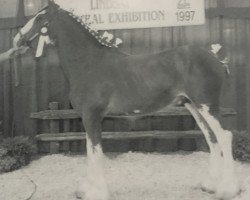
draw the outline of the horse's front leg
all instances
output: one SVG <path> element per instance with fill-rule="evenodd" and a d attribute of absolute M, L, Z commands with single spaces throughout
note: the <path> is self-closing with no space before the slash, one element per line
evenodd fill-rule
<path fill-rule="evenodd" d="M 99 112 L 84 112 L 82 119 L 86 132 L 87 159 L 87 180 L 80 184 L 78 189 L 76 193 L 77 197 L 86 200 L 107 200 L 109 195 L 103 169 L 103 161 L 104 157 L 102 149 L 101 140 L 101 123 L 103 118 Z"/>

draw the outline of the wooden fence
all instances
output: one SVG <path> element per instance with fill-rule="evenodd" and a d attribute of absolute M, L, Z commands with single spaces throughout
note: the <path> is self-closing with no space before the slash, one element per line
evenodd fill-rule
<path fill-rule="evenodd" d="M 205 25 L 182 27 L 156 28 L 147 29 L 119 30 L 111 31 L 117 36 L 123 39 L 124 43 L 120 50 L 133 54 L 139 54 L 155 52 L 186 44 L 195 44 L 206 47 L 214 43 L 220 43 L 226 48 L 228 57 L 230 58 L 230 67 L 231 73 L 230 84 L 225 86 L 221 99 L 223 107 L 227 107 L 234 108 L 237 112 L 237 118 L 234 123 L 230 123 L 231 128 L 236 128 L 240 130 L 250 129 L 250 55 L 250 7 L 234 8 L 228 8 L 227 3 L 223 4 L 221 2 L 232 2 L 234 1 L 211 0 L 206 0 L 206 21 Z M 23 56 L 0 65 L 0 120 L 3 120 L 3 133 L 5 137 L 22 135 L 35 136 L 40 128 L 36 121 L 29 118 L 30 113 L 42 110 L 47 110 L 49 102 L 55 101 L 59 102 L 59 109 L 67 109 L 71 108 L 68 98 L 68 85 L 63 73 L 60 68 L 57 55 L 54 48 L 48 48 L 46 56 L 36 62 L 32 50 Z M 18 29 L 25 21 L 24 12 L 20 12 L 19 21 L 11 19 L 0 19 L 0 53 L 10 48 L 12 39 Z"/>
<path fill-rule="evenodd" d="M 102 125 L 102 134 L 104 151 L 120 151 L 125 152 L 130 150 L 134 151 L 163 152 L 182 150 L 190 151 L 199 150 L 205 150 L 207 147 L 203 136 L 196 125 L 195 121 L 188 110 L 183 107 L 167 107 L 153 114 L 148 114 L 143 117 L 138 117 L 127 115 L 122 115 L 118 116 L 110 115 L 105 116 Z M 31 113 L 31 118 L 36 120 L 40 127 L 40 133 L 35 137 L 38 142 L 38 148 L 41 153 L 54 153 L 71 151 L 72 152 L 80 151 L 84 152 L 86 147 L 85 143 L 86 141 L 85 131 L 79 118 L 80 118 L 76 111 L 72 109 L 68 109 L 62 110 L 58 109 L 58 102 L 51 102 L 49 105 L 49 110 L 45 110 L 33 113 Z M 220 108 L 220 112 L 223 117 L 223 120 L 229 122 L 236 114 L 234 110 L 229 108 Z"/>

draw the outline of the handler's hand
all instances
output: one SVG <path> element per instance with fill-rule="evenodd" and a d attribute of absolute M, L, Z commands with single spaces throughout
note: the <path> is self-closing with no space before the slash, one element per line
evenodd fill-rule
<path fill-rule="evenodd" d="M 28 47 L 22 46 L 20 47 L 15 47 L 8 50 L 7 53 L 9 57 L 9 58 L 13 58 L 19 54 L 23 54 L 27 52 L 26 51 L 30 48 Z"/>

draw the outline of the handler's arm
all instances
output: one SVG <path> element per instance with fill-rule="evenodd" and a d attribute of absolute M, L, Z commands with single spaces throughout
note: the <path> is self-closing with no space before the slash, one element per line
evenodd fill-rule
<path fill-rule="evenodd" d="M 9 59 L 11 54 L 10 50 L 8 50 L 8 51 L 1 54 L 0 55 L 0 62 L 1 62 L 5 61 Z"/>
<path fill-rule="evenodd" d="M 19 54 L 23 54 L 27 51 L 28 47 L 21 47 L 17 48 L 12 48 L 5 52 L 1 54 L 0 55 L 0 63 L 5 61 L 11 58 L 13 58 L 17 55 Z"/>

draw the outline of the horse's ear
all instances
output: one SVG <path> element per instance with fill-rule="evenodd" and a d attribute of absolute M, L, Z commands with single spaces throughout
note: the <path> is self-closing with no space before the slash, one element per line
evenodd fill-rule
<path fill-rule="evenodd" d="M 55 4 L 54 0 L 48 0 L 48 8 L 49 14 L 54 14 L 58 11 L 59 7 L 59 6 Z"/>
<path fill-rule="evenodd" d="M 55 4 L 54 0 L 48 0 L 48 4 L 49 6 L 54 5 L 55 5 Z"/>

